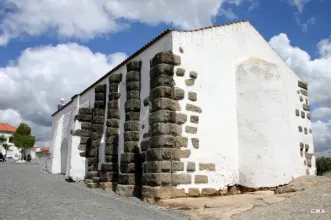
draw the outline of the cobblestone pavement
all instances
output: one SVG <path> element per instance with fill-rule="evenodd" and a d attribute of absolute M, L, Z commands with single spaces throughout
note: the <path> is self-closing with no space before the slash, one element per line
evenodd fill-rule
<path fill-rule="evenodd" d="M 148 205 L 135 198 L 126 198 L 120 197 L 111 192 L 107 192 L 97 189 L 90 189 L 81 183 L 70 183 L 65 181 L 63 175 L 53 175 L 41 170 L 39 165 L 35 164 L 18 164 L 0 163 L 0 219 L 4 220 L 85 220 L 89 219 L 98 220 L 100 219 L 105 220 L 109 219 L 116 220 L 150 220 L 155 219 L 160 220 L 165 219 L 173 220 L 188 219 L 179 213 Z"/>
<path fill-rule="evenodd" d="M 266 206 L 259 206 L 252 209 L 246 212 L 236 215 L 232 216 L 232 220 L 298 220 L 331 220 L 331 184 L 326 184 L 321 186 L 297 193 L 297 195 L 284 201 Z"/>

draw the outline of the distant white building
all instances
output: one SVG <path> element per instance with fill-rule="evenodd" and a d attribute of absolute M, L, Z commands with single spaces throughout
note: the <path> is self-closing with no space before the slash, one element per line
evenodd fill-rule
<path fill-rule="evenodd" d="M 8 139 L 6 140 L 8 141 L 4 142 L 10 146 L 7 152 L 3 146 L 4 143 L 0 144 L 0 152 L 4 155 L 6 155 L 7 159 L 12 159 L 10 158 L 17 159 L 21 159 L 22 154 L 20 149 L 15 146 L 13 142 L 13 137 L 12 139 L 13 134 L 16 130 L 17 129 L 13 126 L 6 123 L 0 123 L 0 136 L 3 135 Z M 36 151 L 35 147 L 27 149 L 26 148 L 25 153 L 26 155 L 30 154 L 32 159 L 34 159 L 36 156 Z"/>
<path fill-rule="evenodd" d="M 62 173 L 75 180 L 97 181 L 114 183 L 117 194 L 132 195 L 135 189 L 141 189 L 143 198 L 169 198 L 175 196 L 217 195 L 218 191 L 236 185 L 252 188 L 273 187 L 288 183 L 294 178 L 305 175 L 315 175 L 316 170 L 308 93 L 308 86 L 271 47 L 255 28 L 248 22 L 239 22 L 231 24 L 186 31 L 168 30 L 158 36 L 108 73 L 72 99 L 53 114 L 51 154 L 51 173 Z"/>

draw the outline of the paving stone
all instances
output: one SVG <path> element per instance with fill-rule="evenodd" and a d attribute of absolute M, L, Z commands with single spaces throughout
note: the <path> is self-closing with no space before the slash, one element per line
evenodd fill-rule
<path fill-rule="evenodd" d="M 92 149 L 88 152 L 88 156 L 93 157 L 97 157 L 99 153 L 98 150 L 99 149 Z"/>
<path fill-rule="evenodd" d="M 179 65 L 181 64 L 181 60 L 180 56 L 176 55 L 171 52 L 162 52 L 158 53 L 152 58 L 151 63 L 151 67 L 155 66 L 156 65 L 165 63 L 166 64 L 175 65 Z"/>
<path fill-rule="evenodd" d="M 189 150 L 184 150 L 174 149 L 173 152 L 172 159 L 175 160 L 180 160 L 182 158 L 187 158 L 191 155 L 191 151 Z"/>
<path fill-rule="evenodd" d="M 88 183 L 86 184 L 88 188 L 98 188 L 98 184 L 96 183 Z"/>
<path fill-rule="evenodd" d="M 305 118 L 305 112 L 301 111 L 301 118 Z"/>
<path fill-rule="evenodd" d="M 311 120 L 310 119 L 310 113 L 307 113 L 307 119 Z"/>
<path fill-rule="evenodd" d="M 116 154 L 114 154 L 110 156 L 105 156 L 105 162 L 108 163 L 117 163 L 118 161 L 118 155 Z"/>
<path fill-rule="evenodd" d="M 92 134 L 92 140 L 98 140 L 102 138 L 103 134 L 104 133 L 94 132 Z"/>
<path fill-rule="evenodd" d="M 86 151 L 87 147 L 87 145 L 85 144 L 79 144 L 78 149 L 78 150 L 82 151 Z"/>
<path fill-rule="evenodd" d="M 300 112 L 297 108 L 295 111 L 295 115 L 298 116 L 300 115 Z"/>
<path fill-rule="evenodd" d="M 150 113 L 149 120 L 149 124 L 161 123 L 177 123 L 177 121 L 180 121 L 180 123 L 183 123 L 187 117 L 186 115 L 181 113 L 177 113 L 173 111 L 167 110 L 161 110 L 154 112 Z"/>
<path fill-rule="evenodd" d="M 302 101 L 303 103 L 303 97 L 301 96 L 299 98 L 301 103 Z"/>
<path fill-rule="evenodd" d="M 148 161 L 156 161 L 171 160 L 173 157 L 173 152 L 171 148 L 157 148 L 153 149 L 148 149 L 146 155 L 147 162 Z"/>

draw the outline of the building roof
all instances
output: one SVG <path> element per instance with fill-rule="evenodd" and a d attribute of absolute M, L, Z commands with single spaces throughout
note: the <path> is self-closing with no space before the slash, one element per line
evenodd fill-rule
<path fill-rule="evenodd" d="M 162 38 L 169 33 L 174 31 L 181 32 L 192 32 L 199 31 L 207 29 L 215 28 L 216 27 L 220 27 L 232 25 L 239 23 L 248 23 L 248 21 L 237 21 L 233 22 L 219 25 L 205 27 L 203 28 L 192 30 L 176 30 L 168 29 L 163 32 L 157 36 L 152 40 L 146 44 L 141 48 L 131 55 L 121 63 L 111 70 L 98 80 L 79 94 L 77 94 L 71 98 L 71 100 L 51 115 L 53 116 L 59 112 L 72 102 L 74 97 L 78 95 L 82 95 L 83 94 L 95 86 L 110 75 L 121 67 L 126 63 L 138 55 L 146 49 Z"/>
<path fill-rule="evenodd" d="M 6 123 L 0 123 L 0 132 L 13 133 L 16 131 L 16 128 Z"/>

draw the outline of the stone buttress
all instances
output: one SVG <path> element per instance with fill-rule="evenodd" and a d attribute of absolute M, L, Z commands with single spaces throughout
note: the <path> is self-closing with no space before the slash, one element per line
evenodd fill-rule
<path fill-rule="evenodd" d="M 141 62 L 136 61 L 132 61 L 126 65 L 127 70 L 126 79 L 126 88 L 127 94 L 126 99 L 125 106 L 124 139 L 124 153 L 120 155 L 120 166 L 119 183 L 116 190 L 116 193 L 123 196 L 133 196 L 140 197 L 141 191 L 141 171 L 140 148 L 140 116 L 141 102 L 140 97 L 141 81 Z"/>
<path fill-rule="evenodd" d="M 175 83 L 173 78 L 175 66 L 180 64 L 180 57 L 175 55 L 170 52 L 162 52 L 155 55 L 151 61 L 150 78 L 150 93 L 149 97 L 150 105 L 150 114 L 149 118 L 150 134 L 149 145 L 146 154 L 146 161 L 144 164 L 144 169 L 142 195 L 144 201 L 152 203 L 160 199 L 162 199 L 186 196 L 184 189 L 175 188 L 178 185 L 192 182 L 190 174 L 183 173 L 177 174 L 176 171 L 184 171 L 184 165 L 179 159 L 186 158 L 190 155 L 190 151 L 186 150 L 181 150 L 182 145 L 187 144 L 187 138 L 182 136 L 182 125 L 187 119 L 187 115 L 176 112 L 181 110 L 178 101 L 184 99 L 184 90 L 175 87 Z"/>
<path fill-rule="evenodd" d="M 106 135 L 105 159 L 105 163 L 101 164 L 101 170 L 99 173 L 100 180 L 100 184 L 99 184 L 101 188 L 106 189 L 110 188 L 115 191 L 117 186 L 118 178 L 118 146 L 119 136 L 120 130 L 119 132 L 120 119 L 119 100 L 120 96 L 119 89 L 119 85 L 122 80 L 122 73 L 116 74 L 111 74 L 109 78 L 109 88 L 107 117 L 106 126 L 107 126 Z"/>

